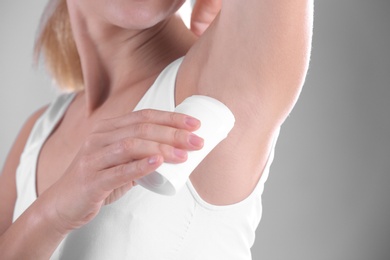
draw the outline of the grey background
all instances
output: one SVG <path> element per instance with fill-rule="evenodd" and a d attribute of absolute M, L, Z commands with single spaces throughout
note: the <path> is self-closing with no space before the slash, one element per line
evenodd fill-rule
<path fill-rule="evenodd" d="M 384 260 L 390 259 L 390 74 L 390 0 L 316 0 L 315 25 L 312 59 L 307 80 L 299 102 L 283 127 L 276 149 L 276 156 L 263 197 L 264 212 L 257 234 L 257 240 L 253 250 L 253 259 L 266 259 L 319 260 L 323 259 Z M 45 0 L 25 1 L 1 0 L 0 7 L 0 168 L 19 129 L 28 115 L 51 100 L 57 94 L 42 69 L 32 70 L 32 48 L 35 31 Z"/>

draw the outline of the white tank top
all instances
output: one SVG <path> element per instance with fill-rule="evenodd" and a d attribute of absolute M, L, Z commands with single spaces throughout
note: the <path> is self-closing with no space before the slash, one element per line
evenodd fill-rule
<path fill-rule="evenodd" d="M 273 157 L 275 140 L 267 164 L 260 180 L 253 192 L 245 199 L 238 203 L 226 206 L 215 206 L 204 201 L 199 195 L 189 179 L 184 188 L 174 196 L 166 196 L 153 193 L 138 185 L 130 190 L 126 195 L 114 203 L 103 207 L 95 219 L 81 228 L 73 231 L 65 237 L 50 259 L 89 260 L 126 259 L 135 260 L 251 260 L 251 248 L 254 242 L 256 229 L 259 223 L 262 213 L 261 196 Z M 21 158 L 16 177 L 17 197 L 14 214 L 14 221 L 37 199 L 36 184 L 36 170 L 38 155 L 43 144 L 63 116 L 74 97 L 74 93 L 60 95 L 49 107 L 36 123 L 29 138 Z M 137 105 L 135 110 L 150 108 L 169 111 L 173 111 L 175 107 L 174 93 L 176 75 L 182 59 L 178 59 L 168 66 L 159 76 Z"/>

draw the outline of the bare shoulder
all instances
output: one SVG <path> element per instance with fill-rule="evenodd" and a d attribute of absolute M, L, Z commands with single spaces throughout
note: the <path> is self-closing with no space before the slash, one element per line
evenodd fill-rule
<path fill-rule="evenodd" d="M 21 155 L 23 151 L 28 138 L 34 125 L 39 117 L 43 114 L 47 107 L 45 106 L 32 114 L 26 121 L 19 133 L 10 151 L 6 160 L 3 168 L 0 175 L 0 199 L 1 203 L 0 210 L 0 234 L 2 234 L 8 227 L 11 224 L 15 201 L 16 201 L 16 185 L 15 178 L 16 170 L 18 166 Z"/>
<path fill-rule="evenodd" d="M 199 94 L 211 96 L 226 104 L 232 111 L 236 118 L 236 124 L 229 136 L 204 160 L 191 177 L 194 185 L 198 192 L 205 200 L 214 204 L 229 204 L 242 200 L 250 194 L 260 177 L 269 155 L 274 135 L 291 111 L 296 102 L 302 88 L 308 67 L 311 45 L 313 0 L 274 1 L 264 0 L 246 0 L 245 3 L 240 1 L 224 1 L 221 11 L 209 28 L 199 39 L 185 57 L 178 75 L 177 88 L 181 89 L 178 102 L 192 94 Z"/>

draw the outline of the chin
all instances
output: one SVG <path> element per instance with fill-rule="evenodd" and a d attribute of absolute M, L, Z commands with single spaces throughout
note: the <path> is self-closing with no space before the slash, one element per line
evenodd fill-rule
<path fill-rule="evenodd" d="M 146 0 L 144 1 L 135 1 L 138 3 L 129 4 L 124 6 L 118 5 L 112 5 L 110 9 L 108 20 L 117 26 L 128 29 L 135 29 L 137 30 L 150 28 L 163 21 L 169 18 L 176 13 L 185 1 L 186 0 Z"/>

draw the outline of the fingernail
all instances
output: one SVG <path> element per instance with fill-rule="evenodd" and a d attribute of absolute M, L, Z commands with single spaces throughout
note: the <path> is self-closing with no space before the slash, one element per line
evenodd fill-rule
<path fill-rule="evenodd" d="M 175 147 L 174 152 L 175 156 L 179 158 L 183 159 L 187 158 L 187 152 L 185 150 L 177 149 Z"/>
<path fill-rule="evenodd" d="M 185 120 L 185 122 L 188 126 L 192 127 L 196 127 L 200 125 L 200 121 L 196 119 L 191 117 L 187 117 Z"/>
<path fill-rule="evenodd" d="M 157 155 L 155 156 L 153 156 L 148 159 L 148 163 L 151 165 L 152 165 L 156 164 L 159 158 Z"/>
<path fill-rule="evenodd" d="M 201 138 L 193 134 L 192 133 L 189 137 L 189 143 L 194 146 L 197 147 L 202 147 L 204 143 L 204 140 Z"/>

